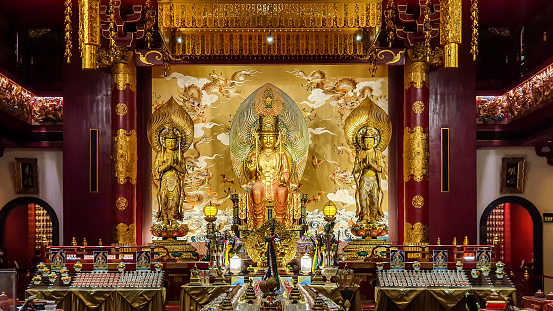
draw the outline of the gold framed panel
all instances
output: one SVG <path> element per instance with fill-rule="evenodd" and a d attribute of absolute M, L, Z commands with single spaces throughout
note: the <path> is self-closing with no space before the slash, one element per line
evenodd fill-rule
<path fill-rule="evenodd" d="M 15 158 L 15 186 L 17 194 L 38 194 L 39 190 L 38 171 L 37 158 Z"/>
<path fill-rule="evenodd" d="M 523 193 L 524 189 L 524 177 L 525 157 L 508 157 L 506 158 L 502 158 L 501 173 L 501 177 L 500 193 Z"/>

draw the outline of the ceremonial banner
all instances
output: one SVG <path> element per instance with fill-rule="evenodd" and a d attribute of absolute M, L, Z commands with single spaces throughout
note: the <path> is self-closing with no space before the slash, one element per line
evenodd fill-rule
<path fill-rule="evenodd" d="M 486 267 L 491 267 L 491 250 L 478 249 L 477 252 L 476 260 L 477 264 L 477 268 L 480 269 Z"/>
<path fill-rule="evenodd" d="M 54 271 L 58 271 L 65 267 L 66 259 L 66 253 L 63 251 L 52 251 L 51 254 L 51 270 Z"/>

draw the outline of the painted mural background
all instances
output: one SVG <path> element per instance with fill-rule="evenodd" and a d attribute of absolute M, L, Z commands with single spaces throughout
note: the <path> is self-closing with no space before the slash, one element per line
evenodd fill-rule
<path fill-rule="evenodd" d="M 210 202 L 219 205 L 217 225 L 220 229 L 229 229 L 232 222 L 232 203 L 229 196 L 233 191 L 244 193 L 232 169 L 229 150 L 229 131 L 235 112 L 247 96 L 266 83 L 272 83 L 290 96 L 302 111 L 308 127 L 310 144 L 307 163 L 301 182 L 297 185 L 298 190 L 309 195 L 307 220 L 312 231 L 322 230 L 323 218 L 322 207 L 329 199 L 336 203 L 338 210 L 335 232 L 340 240 L 349 240 L 353 239 L 348 223 L 356 222 L 354 190 L 355 183 L 351 174 L 354 154 L 346 143 L 343 127 L 345 118 L 367 96 L 388 113 L 388 84 L 386 67 L 379 67 L 374 78 L 369 75 L 369 65 L 269 65 L 249 66 L 180 65 L 171 67 L 171 73 L 164 78 L 162 68 L 154 67 L 152 73 L 152 112 L 173 96 L 175 100 L 185 108 L 194 121 L 194 142 L 186 154 L 189 173 L 185 181 L 187 194 L 184 206 L 185 214 L 183 221 L 189 225 L 191 232 L 184 238 L 192 242 L 205 241 L 206 225 L 203 215 L 203 208 Z M 386 215 L 388 210 L 388 180 L 383 180 L 384 199 L 383 208 Z M 157 210 L 156 188 L 152 184 L 152 201 L 150 213 Z M 388 157 L 388 149 L 384 153 L 386 164 Z"/>

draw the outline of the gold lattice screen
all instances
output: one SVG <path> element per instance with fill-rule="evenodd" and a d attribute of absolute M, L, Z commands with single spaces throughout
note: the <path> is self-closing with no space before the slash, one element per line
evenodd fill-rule
<path fill-rule="evenodd" d="M 236 55 L 259 56 L 282 55 L 287 56 L 304 55 L 363 56 L 369 44 L 374 41 L 380 30 L 381 20 L 381 0 L 349 1 L 316 1 L 294 2 L 275 1 L 261 2 L 228 1 L 223 2 L 209 1 L 166 1 L 159 1 L 159 28 L 167 48 L 173 57 L 191 56 Z"/>

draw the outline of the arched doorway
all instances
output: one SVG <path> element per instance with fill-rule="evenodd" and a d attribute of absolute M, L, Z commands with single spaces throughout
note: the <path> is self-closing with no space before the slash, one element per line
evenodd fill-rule
<path fill-rule="evenodd" d="M 19 197 L 7 203 L 0 211 L 0 244 L 5 253 L 5 263 L 13 266 L 15 261 L 21 272 L 27 271 L 31 266 L 31 261 L 35 256 L 36 252 L 40 247 L 42 240 L 45 239 L 49 245 L 59 245 L 59 220 L 54 210 L 47 202 L 35 197 Z"/>
<path fill-rule="evenodd" d="M 529 287 L 521 291 L 527 291 L 531 294 L 536 289 L 542 287 L 541 277 L 543 273 L 543 226 L 540 212 L 537 209 L 531 202 L 521 197 L 515 196 L 507 196 L 496 199 L 487 206 L 482 215 L 480 221 L 480 244 L 491 244 L 495 235 L 500 239 L 501 249 L 500 260 L 504 261 L 509 269 L 513 272 L 513 276 L 515 283 L 519 283 L 516 279 L 523 283 L 527 283 Z"/>

